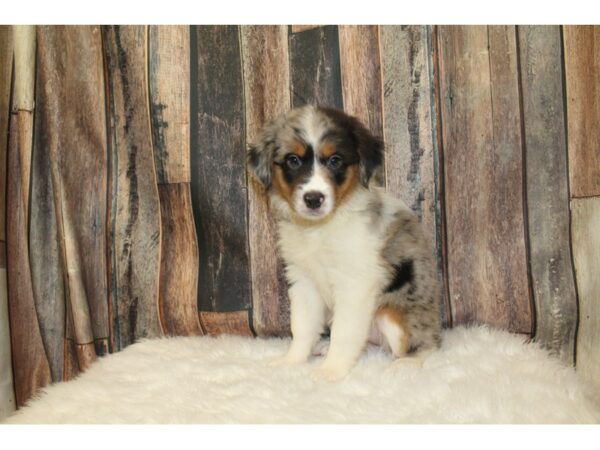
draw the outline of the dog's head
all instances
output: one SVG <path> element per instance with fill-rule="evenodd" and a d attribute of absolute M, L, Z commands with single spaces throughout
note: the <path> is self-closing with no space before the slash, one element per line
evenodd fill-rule
<path fill-rule="evenodd" d="M 319 220 L 328 216 L 359 186 L 367 187 L 374 171 L 382 164 L 383 143 L 371 134 L 357 119 L 338 110 L 312 106 L 305 106 L 293 110 L 267 125 L 260 135 L 256 144 L 250 147 L 248 157 L 250 170 L 264 187 L 284 199 L 290 209 L 301 217 L 311 220 Z"/>

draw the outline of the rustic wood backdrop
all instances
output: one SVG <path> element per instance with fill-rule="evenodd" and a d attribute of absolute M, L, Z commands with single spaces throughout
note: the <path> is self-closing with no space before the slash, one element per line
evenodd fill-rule
<path fill-rule="evenodd" d="M 341 108 L 358 117 L 387 144 L 382 182 L 420 215 L 438 258 L 445 326 L 482 322 L 531 336 L 600 387 L 600 276 L 600 28 L 583 26 L 234 26 L 0 26 L 0 379 L 0 416 L 25 403 L 40 386 L 74 377 L 100 356 L 121 349 L 143 337 L 229 333 L 264 336 L 289 335 L 289 302 L 265 195 L 246 174 L 245 151 L 264 122 L 293 107 L 311 102 Z"/>

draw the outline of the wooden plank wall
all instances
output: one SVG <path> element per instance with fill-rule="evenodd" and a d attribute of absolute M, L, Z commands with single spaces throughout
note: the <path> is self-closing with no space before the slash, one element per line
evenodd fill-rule
<path fill-rule="evenodd" d="M 21 405 L 42 385 L 75 376 L 101 354 L 117 351 L 143 337 L 229 333 L 264 336 L 289 335 L 289 303 L 283 265 L 277 254 L 277 234 L 264 191 L 246 175 L 246 150 L 264 124 L 292 107 L 310 103 L 347 109 L 386 141 L 385 165 L 378 181 L 407 203 L 421 219 L 438 261 L 444 326 L 484 323 L 531 336 L 566 363 L 574 363 L 592 383 L 600 379 L 598 299 L 600 290 L 595 272 L 600 252 L 600 139 L 595 131 L 600 123 L 599 27 L 521 26 L 231 26 L 159 26 L 37 27 L 37 39 L 18 46 L 20 80 L 36 80 L 34 110 L 33 89 L 20 82 L 13 85 L 11 73 L 13 28 L 0 26 L 0 133 L 11 138 L 0 141 L 0 217 L 7 228 L 0 227 L 0 319 L 31 325 L 11 328 L 10 339 L 0 334 L 0 371 L 15 373 L 16 402 Z M 8 272 L 6 289 L 1 288 L 3 271 Z"/>
<path fill-rule="evenodd" d="M 564 26 L 563 31 L 568 131 L 568 148 L 572 244 L 579 303 L 579 327 L 577 332 L 576 363 L 579 372 L 600 392 L 600 355 L 598 351 L 598 341 L 600 337 L 600 280 L 598 273 L 600 258 L 600 137 L 597 130 L 600 122 L 600 42 L 600 26 Z"/>

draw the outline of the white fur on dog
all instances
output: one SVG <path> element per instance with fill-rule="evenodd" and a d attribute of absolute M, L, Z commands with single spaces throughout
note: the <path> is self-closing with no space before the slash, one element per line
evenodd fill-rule
<path fill-rule="evenodd" d="M 427 359 L 422 368 L 408 363 L 391 365 L 391 358 L 376 348 L 370 348 L 347 378 L 337 383 L 316 382 L 308 375 L 320 358 L 294 368 L 269 366 L 268 362 L 286 351 L 290 343 L 285 339 L 255 339 L 227 336 L 215 338 L 170 338 L 143 341 L 115 354 L 102 358 L 76 380 L 50 386 L 34 401 L 7 420 L 10 423 L 599 423 L 600 412 L 584 395 L 584 388 L 573 370 L 562 366 L 534 344 L 523 344 L 523 337 L 485 328 L 458 328 L 445 332 L 442 348 Z"/>

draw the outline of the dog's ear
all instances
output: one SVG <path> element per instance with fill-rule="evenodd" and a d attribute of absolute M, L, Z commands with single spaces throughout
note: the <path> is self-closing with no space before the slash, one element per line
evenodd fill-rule
<path fill-rule="evenodd" d="M 258 181 L 262 184 L 265 189 L 270 189 L 272 182 L 273 159 L 275 150 L 274 140 L 266 137 L 262 136 L 256 145 L 251 145 L 248 151 L 248 166 L 251 172 Z"/>
<path fill-rule="evenodd" d="M 360 157 L 360 180 L 362 185 L 368 188 L 368 184 L 374 172 L 382 165 L 383 159 L 383 142 L 378 138 L 374 136 L 360 123 L 354 130 L 357 141 L 359 157 Z"/>

